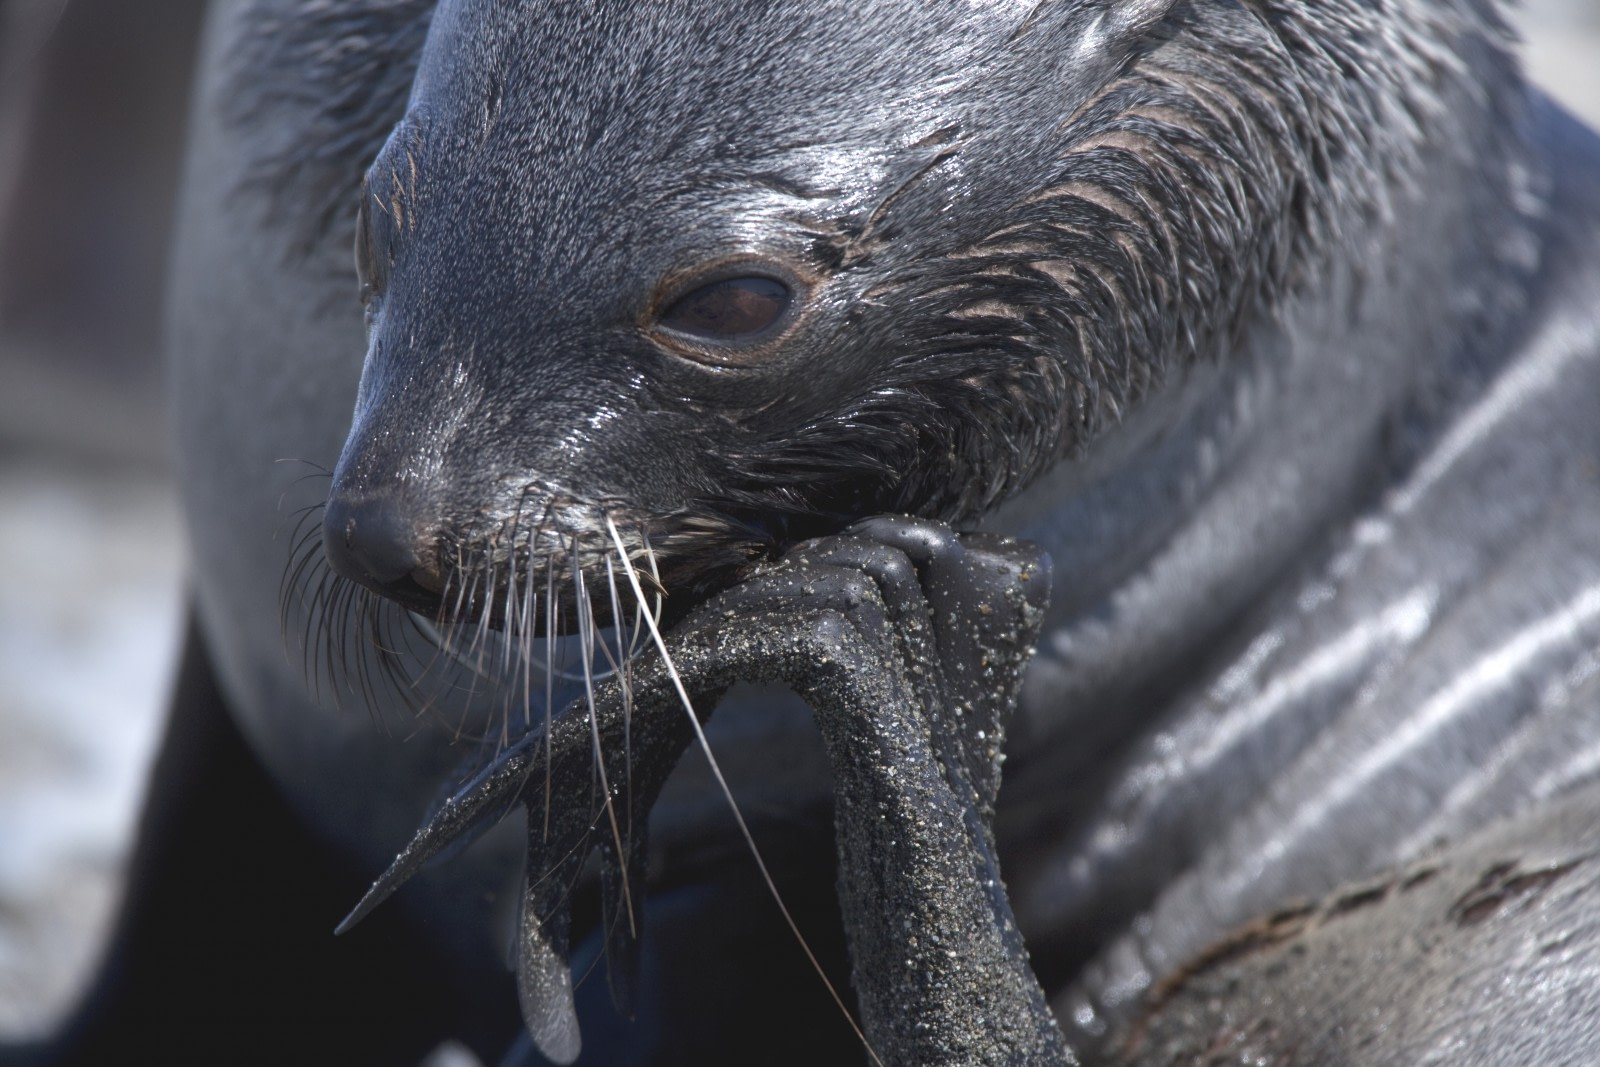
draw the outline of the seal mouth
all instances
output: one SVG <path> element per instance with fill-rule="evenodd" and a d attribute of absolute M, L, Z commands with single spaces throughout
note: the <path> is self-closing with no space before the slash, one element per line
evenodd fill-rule
<path fill-rule="evenodd" d="M 656 518 L 618 501 L 595 503 L 556 493 L 542 493 L 540 505 L 481 509 L 473 521 L 446 526 L 442 534 L 404 516 L 392 497 L 341 493 L 336 487 L 324 506 L 320 545 L 310 529 L 301 539 L 294 581 L 301 585 L 307 571 L 316 570 L 323 581 L 348 583 L 445 631 L 474 627 L 528 637 L 574 635 L 588 629 L 631 625 L 641 609 L 668 626 L 707 597 L 737 582 L 759 561 L 776 556 L 787 539 L 779 532 L 707 507 L 694 507 Z M 631 569 L 649 603 L 641 606 L 626 575 Z"/>
<path fill-rule="evenodd" d="M 640 520 L 618 520 L 619 507 L 547 507 L 532 522 L 524 509 L 497 521 L 490 517 L 412 552 L 344 541 L 351 526 L 336 494 L 301 517 L 280 590 L 280 607 L 286 642 L 297 630 L 310 686 L 338 703 L 355 696 L 375 715 L 400 706 L 418 715 L 446 705 L 463 710 L 452 731 L 477 733 L 463 725 L 473 708 L 500 707 L 502 729 L 552 701 L 563 680 L 600 677 L 620 666 L 637 649 L 647 613 L 661 626 L 674 619 L 712 591 L 736 580 L 738 568 L 760 553 L 755 542 L 734 538 L 729 527 L 700 522 L 703 530 L 723 530 L 712 549 L 691 520 L 665 525 L 654 539 Z M 382 534 L 399 527 L 372 524 Z"/>
<path fill-rule="evenodd" d="M 624 578 L 626 571 L 616 547 L 560 538 L 553 544 L 540 545 L 537 531 L 526 541 L 507 546 L 470 544 L 459 546 L 439 588 L 409 605 L 399 597 L 390 598 L 444 626 L 482 626 L 492 630 L 536 636 L 577 634 L 585 628 L 617 626 L 635 599 Z M 659 618 L 667 592 L 657 555 L 647 539 L 635 533 L 627 557 L 647 595 L 658 602 L 650 612 Z"/>

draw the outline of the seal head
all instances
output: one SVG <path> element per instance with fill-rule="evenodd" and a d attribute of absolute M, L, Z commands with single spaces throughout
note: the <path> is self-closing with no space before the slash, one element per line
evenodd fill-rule
<path fill-rule="evenodd" d="M 1238 130 L 1199 87 L 1255 69 L 1208 47 L 1206 26 L 1183 27 L 1188 78 L 1128 74 L 1143 54 L 1171 41 L 1168 3 L 1042 5 L 764 6 L 732 18 L 699 5 L 551 9 L 538 18 L 479 0 L 453 0 L 436 11 L 407 114 L 366 175 L 357 243 L 370 340 L 355 416 L 324 519 L 328 554 L 337 571 L 413 608 L 456 618 L 502 617 L 519 586 L 564 584 L 609 550 L 606 520 L 624 530 L 631 552 L 651 548 L 662 584 L 682 609 L 782 546 L 882 511 L 969 520 L 1090 439 L 1180 366 L 1212 353 L 1256 291 L 1279 287 L 1286 259 L 1282 218 L 1300 183 L 1292 153 L 1260 136 L 1288 132 L 1278 96 L 1261 86 L 1237 99 L 1257 126 Z M 1194 182 L 1197 132 L 1176 129 L 1180 117 L 1203 131 L 1220 174 Z M 1264 209 L 1235 211 L 1230 196 Z"/>

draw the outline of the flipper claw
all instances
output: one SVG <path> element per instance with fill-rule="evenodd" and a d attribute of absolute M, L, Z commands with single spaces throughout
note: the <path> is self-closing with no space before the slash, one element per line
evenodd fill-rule
<path fill-rule="evenodd" d="M 466 843 L 496 823 L 518 801 L 536 760 L 542 755 L 541 735 L 529 735 L 504 751 L 492 763 L 445 802 L 419 830 L 336 929 L 335 935 L 345 934 L 421 870 L 430 860 L 448 848 Z"/>

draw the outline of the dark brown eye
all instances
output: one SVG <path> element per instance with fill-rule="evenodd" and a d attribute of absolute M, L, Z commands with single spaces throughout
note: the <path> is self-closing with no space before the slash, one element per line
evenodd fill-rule
<path fill-rule="evenodd" d="M 702 286 L 681 297 L 668 307 L 658 320 L 662 327 L 698 340 L 714 342 L 733 342 L 754 339 L 780 320 L 791 304 L 792 296 L 789 286 L 769 277 L 751 276 L 725 279 Z"/>

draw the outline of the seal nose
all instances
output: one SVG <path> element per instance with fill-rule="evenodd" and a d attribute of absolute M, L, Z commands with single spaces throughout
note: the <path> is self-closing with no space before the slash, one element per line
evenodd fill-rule
<path fill-rule="evenodd" d="M 334 572 L 412 608 L 432 608 L 436 602 L 437 584 L 419 549 L 418 528 L 390 496 L 352 497 L 336 493 L 329 500 L 324 511 L 324 551 Z"/>

